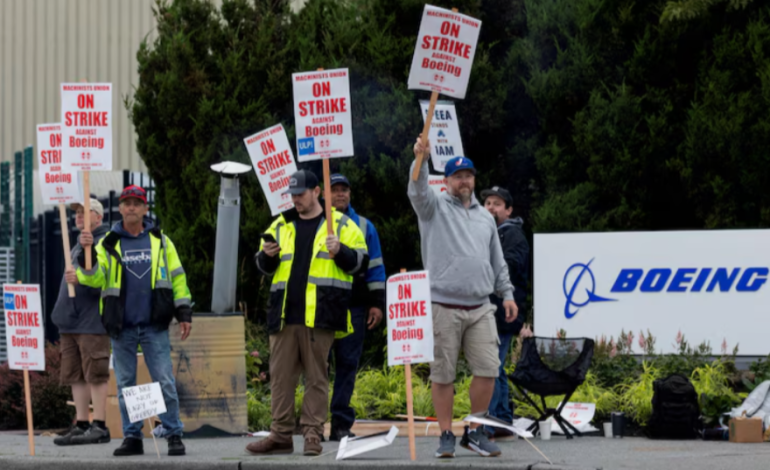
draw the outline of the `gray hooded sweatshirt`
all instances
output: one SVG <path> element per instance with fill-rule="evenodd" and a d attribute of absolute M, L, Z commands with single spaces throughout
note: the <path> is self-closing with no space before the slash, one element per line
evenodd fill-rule
<path fill-rule="evenodd" d="M 52 320 L 61 333 L 74 334 L 107 334 L 103 326 L 99 309 L 99 303 L 102 289 L 88 287 L 80 284 L 75 286 L 76 298 L 69 298 L 66 281 L 62 278 L 57 301 L 52 312 Z M 108 225 L 100 225 L 92 231 L 95 245 L 108 233 Z M 71 255 L 74 268 L 78 267 L 78 258 L 83 249 L 78 241 L 71 251 Z M 94 258 L 93 263 L 97 263 Z"/>
<path fill-rule="evenodd" d="M 432 302 L 468 306 L 489 304 L 489 295 L 494 293 L 505 300 L 513 300 L 513 287 L 509 278 L 508 267 L 504 258 L 494 218 L 479 203 L 474 195 L 469 207 L 465 208 L 461 201 L 445 192 L 438 196 L 428 186 L 428 159 L 424 158 L 417 182 L 411 180 L 412 169 L 409 174 L 408 196 L 417 215 L 421 239 L 421 250 L 423 265 L 429 272 Z"/>

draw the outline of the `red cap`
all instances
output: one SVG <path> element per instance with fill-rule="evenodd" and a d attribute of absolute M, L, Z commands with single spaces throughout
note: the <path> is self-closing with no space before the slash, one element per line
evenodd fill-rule
<path fill-rule="evenodd" d="M 119 198 L 120 201 L 130 198 L 134 198 L 138 199 L 147 204 L 146 191 L 142 188 L 138 186 L 134 185 L 130 185 L 125 188 L 122 192 Z"/>

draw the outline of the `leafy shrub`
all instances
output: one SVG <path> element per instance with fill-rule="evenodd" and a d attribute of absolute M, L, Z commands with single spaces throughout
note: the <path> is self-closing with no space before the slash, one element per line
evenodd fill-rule
<path fill-rule="evenodd" d="M 653 383 L 656 379 L 660 378 L 660 370 L 654 365 L 647 362 L 643 362 L 642 367 L 643 371 L 638 378 L 630 379 L 626 382 L 618 386 L 617 389 L 619 395 L 618 404 L 621 411 L 625 412 L 626 416 L 641 426 L 645 426 L 650 418 L 652 411 Z"/>
<path fill-rule="evenodd" d="M 728 363 L 718 360 L 695 369 L 690 378 L 697 392 L 704 423 L 707 426 L 718 424 L 720 416 L 740 404 L 745 397 L 746 393 L 736 394 L 731 387 L 729 381 Z"/>
<path fill-rule="evenodd" d="M 29 371 L 34 428 L 39 429 L 55 429 L 67 427 L 74 417 L 75 409 L 65 403 L 71 399 L 71 388 L 59 385 L 61 357 L 58 348 L 50 343 L 46 343 L 45 352 L 46 368 L 44 372 Z M 23 372 L 11 370 L 7 362 L 0 366 L 0 429 L 21 429 L 26 427 L 26 410 L 24 400 Z"/>

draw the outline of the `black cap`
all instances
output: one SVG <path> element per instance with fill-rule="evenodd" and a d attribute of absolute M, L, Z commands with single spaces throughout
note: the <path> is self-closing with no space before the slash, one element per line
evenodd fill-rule
<path fill-rule="evenodd" d="M 318 179 L 315 174 L 307 170 L 299 170 L 290 177 L 289 189 L 284 194 L 298 195 L 304 193 L 306 190 L 313 189 L 318 186 Z"/>
<path fill-rule="evenodd" d="M 485 190 L 481 192 L 482 201 L 484 201 L 490 196 L 496 196 L 501 198 L 506 204 L 506 208 L 513 206 L 513 200 L 511 195 L 509 191 L 505 189 L 498 186 L 493 186 L 492 188 Z"/>
<path fill-rule="evenodd" d="M 349 180 L 343 175 L 338 173 L 336 174 L 332 174 L 330 177 L 330 186 L 334 186 L 336 184 L 342 184 L 348 187 L 351 187 Z"/>

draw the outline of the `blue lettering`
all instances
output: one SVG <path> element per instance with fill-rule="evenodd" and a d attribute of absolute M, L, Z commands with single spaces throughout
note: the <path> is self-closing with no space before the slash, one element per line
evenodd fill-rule
<path fill-rule="evenodd" d="M 691 289 L 691 292 L 700 292 L 705 284 L 712 270 L 711 268 L 703 268 L 699 274 Z"/>
<path fill-rule="evenodd" d="M 761 268 L 749 268 L 745 270 L 736 287 L 736 290 L 740 292 L 754 292 L 758 291 L 760 287 L 766 283 L 768 274 L 770 271 L 765 267 Z M 753 278 L 755 274 L 758 277 Z"/>
<path fill-rule="evenodd" d="M 669 292 L 686 292 L 687 289 L 686 284 L 693 280 L 689 275 L 694 274 L 697 270 L 697 268 L 678 268 L 667 290 Z"/>
<path fill-rule="evenodd" d="M 644 272 L 642 269 L 622 269 L 617 278 L 610 292 L 633 292 L 636 288 L 638 281 L 641 279 Z"/>
<path fill-rule="evenodd" d="M 712 292 L 718 283 L 720 291 L 724 292 L 728 292 L 732 286 L 733 283 L 737 277 L 741 269 L 739 268 L 734 268 L 731 274 L 728 276 L 726 268 L 717 268 L 717 269 L 707 289 L 707 292 Z"/>
<path fill-rule="evenodd" d="M 658 268 L 649 270 L 640 288 L 640 292 L 658 292 L 662 291 L 671 275 L 671 269 L 665 268 Z"/>

